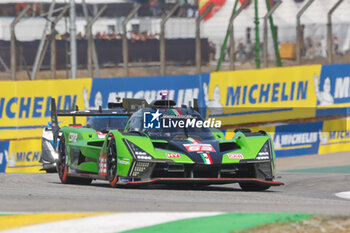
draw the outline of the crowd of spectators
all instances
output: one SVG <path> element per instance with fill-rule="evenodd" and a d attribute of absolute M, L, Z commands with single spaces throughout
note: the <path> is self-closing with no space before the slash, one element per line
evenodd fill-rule
<path fill-rule="evenodd" d="M 249 39 L 247 38 L 244 43 L 244 40 L 240 40 L 236 41 L 235 45 L 235 55 L 234 53 L 235 59 L 236 61 L 245 62 L 253 60 L 255 57 L 255 41 L 254 43 Z M 225 60 L 228 60 L 229 58 L 230 50 L 230 46 L 228 46 L 226 53 L 227 57 L 226 55 Z M 261 47 L 262 49 L 262 45 L 261 43 Z"/>
<path fill-rule="evenodd" d="M 131 42 L 140 41 L 145 41 L 155 39 L 159 39 L 160 37 L 159 33 L 155 33 L 155 34 L 145 31 L 140 33 L 132 31 L 128 31 L 127 36 L 127 37 Z M 123 34 L 121 33 L 116 33 L 113 31 L 109 33 L 103 32 L 98 32 L 93 35 L 94 40 L 122 40 Z M 70 33 L 61 34 L 56 31 L 56 39 L 59 40 L 68 40 L 70 35 L 68 34 Z M 88 38 L 87 34 L 84 34 L 80 32 L 76 35 L 77 40 L 87 40 Z"/>
<path fill-rule="evenodd" d="M 150 0 L 149 2 L 149 6 L 152 13 L 152 16 L 156 17 L 160 17 L 165 15 L 171 8 L 170 7 L 175 4 L 179 1 L 180 1 L 180 6 L 174 14 L 178 17 L 187 17 L 189 18 L 194 17 L 198 15 L 198 0 Z"/>
<path fill-rule="evenodd" d="M 26 16 L 31 17 L 39 16 L 41 14 L 42 8 L 42 4 L 36 3 L 17 3 L 15 4 L 0 4 L 0 16 L 15 16 L 17 15 L 24 9 L 28 6 L 30 7 L 27 12 L 26 15 Z"/>
<path fill-rule="evenodd" d="M 323 35 L 320 40 L 316 42 L 310 37 L 307 37 L 305 40 L 304 46 L 302 51 L 302 55 L 307 59 L 324 58 L 326 58 L 328 54 L 328 50 L 327 41 L 326 39 Z M 336 35 L 333 38 L 333 54 L 336 55 L 343 55 L 339 50 L 339 39 Z"/>
<path fill-rule="evenodd" d="M 301 53 L 304 59 L 311 60 L 315 59 L 326 58 L 328 54 L 327 39 L 323 36 L 317 39 L 310 37 L 306 37 L 301 45 Z M 255 60 L 255 41 L 252 42 L 250 39 L 242 40 L 235 40 L 235 60 L 241 62 L 249 62 Z M 335 55 L 342 56 L 343 54 L 339 48 L 339 39 L 336 35 L 333 38 L 333 54 Z M 213 55 L 209 55 L 210 61 L 215 60 L 215 44 L 211 42 L 209 45 L 210 47 L 210 53 Z M 228 61 L 229 59 L 230 47 L 228 46 L 226 53 L 225 60 Z M 264 46 L 261 41 L 260 46 L 260 54 L 262 57 Z M 274 52 L 271 49 L 270 53 Z"/>

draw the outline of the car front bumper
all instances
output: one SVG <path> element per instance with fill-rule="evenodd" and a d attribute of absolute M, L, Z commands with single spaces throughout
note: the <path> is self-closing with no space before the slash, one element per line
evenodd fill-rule
<path fill-rule="evenodd" d="M 139 181 L 131 181 L 132 179 L 129 181 L 126 180 L 130 178 L 125 178 L 123 182 L 123 179 L 119 179 L 119 184 L 124 185 L 136 185 L 159 184 L 202 184 L 206 185 L 213 184 L 219 184 L 242 183 L 252 183 L 261 185 L 272 186 L 277 186 L 284 185 L 284 182 L 269 181 L 252 178 L 158 178 L 149 180 Z"/>

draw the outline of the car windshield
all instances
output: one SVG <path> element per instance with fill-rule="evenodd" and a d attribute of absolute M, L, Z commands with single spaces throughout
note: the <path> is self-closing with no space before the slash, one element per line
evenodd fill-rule
<path fill-rule="evenodd" d="M 113 129 L 123 129 L 127 123 L 128 119 L 128 117 L 126 116 L 96 116 L 92 117 L 89 117 L 87 120 L 87 127 L 89 127 L 94 129 L 97 131 L 107 131 Z"/>
<path fill-rule="evenodd" d="M 144 129 L 142 130 L 147 134 L 148 134 L 150 138 L 154 139 L 175 140 L 184 140 L 190 137 L 199 140 L 214 140 L 215 138 L 209 127 L 200 127 L 194 122 L 201 121 L 203 124 L 203 120 L 197 116 L 188 116 L 188 118 L 170 118 L 162 117 L 161 120 L 162 124 L 160 128 Z"/>

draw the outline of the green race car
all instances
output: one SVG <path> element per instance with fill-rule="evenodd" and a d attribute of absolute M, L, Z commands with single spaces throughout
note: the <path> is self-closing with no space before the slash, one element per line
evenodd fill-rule
<path fill-rule="evenodd" d="M 57 169 L 61 183 L 89 184 L 95 179 L 107 180 L 112 187 L 121 186 L 143 185 L 155 183 L 185 185 L 202 185 L 238 183 L 243 190 L 254 191 L 265 190 L 272 186 L 284 185 L 283 183 L 274 181 L 275 175 L 275 155 L 270 135 L 263 131 L 255 132 L 245 129 L 236 130 L 233 140 L 226 140 L 222 132 L 217 129 L 213 128 L 215 122 L 209 120 L 204 121 L 195 108 L 183 106 L 177 109 L 175 101 L 163 99 L 155 101 L 148 105 L 145 100 L 129 99 L 123 99 L 120 110 L 62 111 L 56 111 L 55 101 L 53 98 L 51 107 L 52 111 L 52 125 L 55 142 L 59 138 Z M 124 130 L 117 129 L 107 126 L 103 129 L 97 130 L 93 128 L 74 125 L 59 127 L 57 116 L 88 117 L 106 117 L 120 119 L 129 118 Z"/>

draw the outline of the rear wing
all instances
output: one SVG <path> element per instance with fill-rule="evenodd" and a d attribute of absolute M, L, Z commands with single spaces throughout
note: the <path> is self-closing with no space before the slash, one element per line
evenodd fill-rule
<path fill-rule="evenodd" d="M 100 106 L 98 110 L 79 110 L 77 105 L 73 110 L 57 110 L 55 98 L 51 98 L 51 122 L 54 141 L 54 145 L 56 145 L 58 136 L 59 136 L 59 132 L 60 128 L 58 122 L 58 116 L 62 116 L 66 117 L 69 116 L 73 117 L 73 125 L 75 125 L 76 123 L 75 117 L 81 117 L 104 116 L 112 116 L 129 117 L 135 112 L 141 108 L 148 106 L 146 100 L 142 99 L 138 99 L 124 98 L 122 103 L 115 103 L 109 104 L 109 109 L 104 109 Z"/>

